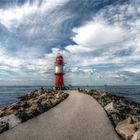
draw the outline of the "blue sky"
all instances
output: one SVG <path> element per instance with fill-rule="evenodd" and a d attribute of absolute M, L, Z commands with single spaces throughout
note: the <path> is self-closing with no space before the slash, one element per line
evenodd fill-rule
<path fill-rule="evenodd" d="M 53 85 L 54 81 L 54 62 L 56 54 L 62 52 L 66 63 L 65 68 L 65 83 L 75 85 L 102 85 L 106 84 L 117 85 L 140 84 L 140 0 L 1 0 L 0 3 L 0 85 Z"/>

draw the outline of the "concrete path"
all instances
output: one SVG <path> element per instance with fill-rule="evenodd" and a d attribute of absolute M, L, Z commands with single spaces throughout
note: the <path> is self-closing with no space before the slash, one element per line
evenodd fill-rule
<path fill-rule="evenodd" d="M 91 97 L 77 92 L 79 91 L 68 91 L 70 95 L 68 98 L 57 106 L 53 108 L 47 112 L 33 119 L 21 124 L 14 128 L 0 135 L 0 140 L 119 140 L 119 139 L 105 112 L 101 106 Z"/>

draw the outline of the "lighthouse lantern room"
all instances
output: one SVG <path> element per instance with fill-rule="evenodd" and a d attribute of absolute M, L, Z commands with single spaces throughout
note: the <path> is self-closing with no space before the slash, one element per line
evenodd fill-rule
<path fill-rule="evenodd" d="M 58 54 L 55 61 L 55 89 L 63 89 L 64 87 L 64 80 L 63 75 L 64 77 L 63 66 L 64 66 L 63 57 L 61 54 Z"/>

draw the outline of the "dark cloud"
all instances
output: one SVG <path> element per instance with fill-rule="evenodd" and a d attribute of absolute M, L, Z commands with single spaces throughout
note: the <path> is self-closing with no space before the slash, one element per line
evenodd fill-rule
<path fill-rule="evenodd" d="M 120 57 L 130 56 L 134 51 L 133 48 L 128 48 L 130 49 L 125 49 L 119 50 L 114 53 L 115 56 Z"/>

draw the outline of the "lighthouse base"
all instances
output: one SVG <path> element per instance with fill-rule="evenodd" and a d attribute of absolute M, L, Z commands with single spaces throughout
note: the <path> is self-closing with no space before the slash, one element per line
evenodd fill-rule
<path fill-rule="evenodd" d="M 65 90 L 65 87 L 54 87 L 55 90 Z"/>
<path fill-rule="evenodd" d="M 64 89 L 64 82 L 63 77 L 63 73 L 58 73 L 56 74 L 55 75 L 55 87 L 57 90 L 61 90 Z"/>

